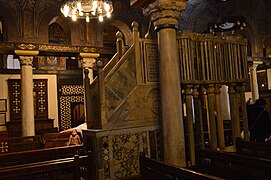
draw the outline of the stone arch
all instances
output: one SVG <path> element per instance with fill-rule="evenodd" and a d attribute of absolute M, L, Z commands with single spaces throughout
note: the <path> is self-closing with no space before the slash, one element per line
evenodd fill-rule
<path fill-rule="evenodd" d="M 20 27 L 19 21 L 18 23 L 18 17 L 16 21 L 15 15 L 11 12 L 14 12 L 12 8 L 7 4 L 3 3 L 4 4 L 1 4 L 0 18 L 2 22 L 2 26 L 4 31 L 4 40 L 7 41 L 20 41 L 20 37 L 22 34 L 22 30 L 18 27 Z M 17 13 L 20 14 L 20 12 Z M 15 6 L 14 8 L 16 8 Z"/>

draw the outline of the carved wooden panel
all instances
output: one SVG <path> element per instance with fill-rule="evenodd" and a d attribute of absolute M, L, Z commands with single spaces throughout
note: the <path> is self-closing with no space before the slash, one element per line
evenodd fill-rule
<path fill-rule="evenodd" d="M 33 80 L 33 84 L 34 108 L 35 118 L 39 118 L 46 119 L 48 118 L 48 104 L 47 79 L 35 79 Z M 11 121 L 21 119 L 21 80 L 19 79 L 11 79 L 13 80 L 8 80 L 9 97 L 10 111 L 10 117 Z"/>
<path fill-rule="evenodd" d="M 146 81 L 149 82 L 158 82 L 159 80 L 159 63 L 158 48 L 157 44 L 153 43 L 150 43 L 146 42 L 143 44 L 144 48 L 144 52 L 145 60 L 144 58 L 145 64 L 145 71 Z"/>

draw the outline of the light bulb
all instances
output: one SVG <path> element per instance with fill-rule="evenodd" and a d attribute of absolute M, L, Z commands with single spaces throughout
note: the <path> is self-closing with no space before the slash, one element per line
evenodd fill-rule
<path fill-rule="evenodd" d="M 98 2 L 95 0 L 94 0 L 92 4 L 93 11 L 94 10 L 98 7 Z"/>
<path fill-rule="evenodd" d="M 89 22 L 90 20 L 89 16 L 86 16 L 86 22 Z"/>
<path fill-rule="evenodd" d="M 75 15 L 77 10 L 76 9 L 72 9 L 72 15 Z"/>
<path fill-rule="evenodd" d="M 103 22 L 103 16 L 101 15 L 100 14 L 98 18 L 100 22 Z"/>
<path fill-rule="evenodd" d="M 109 12 L 107 12 L 106 15 L 109 19 L 111 17 L 111 13 Z"/>
<path fill-rule="evenodd" d="M 75 21 L 76 21 L 77 18 L 75 14 L 72 15 L 72 20 Z"/>
<path fill-rule="evenodd" d="M 82 8 L 81 2 L 77 2 L 77 9 L 80 11 Z"/>
<path fill-rule="evenodd" d="M 66 18 L 68 15 L 69 10 L 69 6 L 65 5 L 63 9 L 64 11 L 64 13 L 63 13 Z"/>
<path fill-rule="evenodd" d="M 82 16 L 85 14 L 81 11 L 79 11 L 79 15 Z"/>
<path fill-rule="evenodd" d="M 107 13 L 110 9 L 110 5 L 106 2 L 105 1 L 104 8 L 106 12 L 107 10 Z"/>

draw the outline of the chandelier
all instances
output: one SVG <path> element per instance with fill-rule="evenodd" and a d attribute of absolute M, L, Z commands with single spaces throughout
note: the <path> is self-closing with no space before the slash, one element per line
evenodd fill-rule
<path fill-rule="evenodd" d="M 65 17 L 71 17 L 72 20 L 75 21 L 78 19 L 85 19 L 87 23 L 88 22 L 92 19 L 94 18 L 98 18 L 101 23 L 105 17 L 110 18 L 113 11 L 113 8 L 111 0 L 69 0 L 64 4 L 63 4 L 60 10 L 63 13 Z"/>

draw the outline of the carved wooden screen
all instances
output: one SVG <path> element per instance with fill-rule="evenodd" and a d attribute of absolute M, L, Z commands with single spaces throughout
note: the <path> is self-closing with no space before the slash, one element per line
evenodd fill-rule
<path fill-rule="evenodd" d="M 33 98 L 34 107 L 35 119 L 47 119 L 48 117 L 48 108 L 47 79 L 34 79 L 33 82 L 33 94 L 34 100 Z M 9 80 L 8 81 L 9 96 L 10 112 L 10 120 L 12 121 L 21 119 L 21 80 L 19 79 Z"/>

